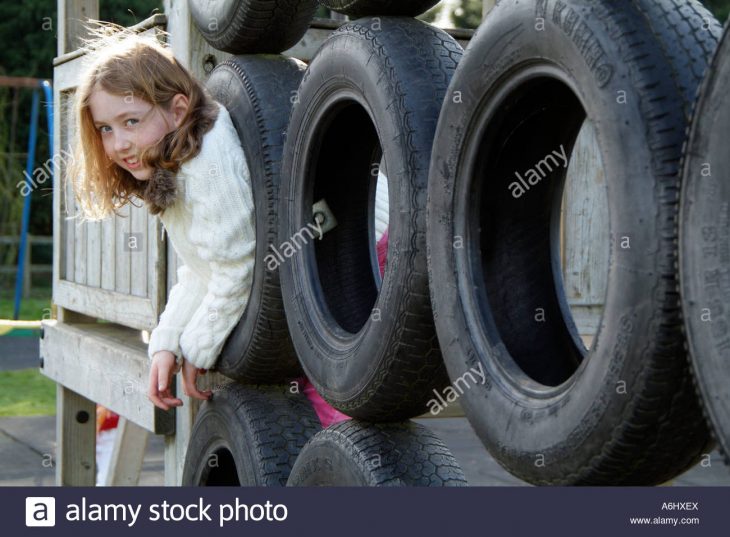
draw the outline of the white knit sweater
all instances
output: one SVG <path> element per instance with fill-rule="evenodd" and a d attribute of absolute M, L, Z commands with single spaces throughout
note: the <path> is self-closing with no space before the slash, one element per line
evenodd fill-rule
<path fill-rule="evenodd" d="M 148 352 L 150 358 L 159 350 L 168 350 L 201 368 L 212 368 L 227 337 L 244 312 L 252 284 L 255 259 L 255 231 L 254 208 L 248 167 L 239 139 L 227 110 L 219 105 L 220 111 L 213 128 L 204 135 L 201 151 L 197 156 L 181 165 L 177 177 L 177 198 L 173 205 L 165 209 L 161 219 L 168 236 L 183 265 L 177 271 L 178 281 L 170 291 L 166 307 L 150 337 Z"/>

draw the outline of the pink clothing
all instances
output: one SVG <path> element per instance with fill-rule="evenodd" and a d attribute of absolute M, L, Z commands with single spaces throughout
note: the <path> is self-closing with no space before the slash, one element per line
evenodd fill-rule
<path fill-rule="evenodd" d="M 305 376 L 295 380 L 299 385 L 301 391 L 309 400 L 318 416 L 323 428 L 326 428 L 333 424 L 341 422 L 351 418 L 350 417 L 338 411 L 326 402 L 319 394 L 309 380 Z"/>
<path fill-rule="evenodd" d="M 388 228 L 386 230 L 380 239 L 377 243 L 376 248 L 381 277 L 384 275 L 387 257 L 388 241 Z"/>

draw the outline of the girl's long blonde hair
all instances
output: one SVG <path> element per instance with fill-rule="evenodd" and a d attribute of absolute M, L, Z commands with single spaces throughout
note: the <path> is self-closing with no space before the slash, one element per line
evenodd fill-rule
<path fill-rule="evenodd" d="M 113 95 L 141 99 L 153 105 L 168 109 L 175 94 L 184 94 L 189 100 L 189 107 L 179 127 L 166 135 L 160 142 L 144 151 L 140 157 L 142 165 L 177 172 L 181 164 L 197 155 L 201 148 L 203 136 L 213 126 L 219 109 L 206 90 L 174 57 L 169 49 L 162 46 L 156 38 L 144 36 L 115 25 L 99 24 L 91 30 L 94 38 L 86 43 L 85 48 L 89 65 L 76 90 L 74 109 L 76 132 L 73 153 L 74 157 L 68 167 L 69 177 L 73 183 L 75 196 L 81 210 L 81 218 L 92 221 L 106 218 L 131 201 L 133 195 L 143 200 L 147 181 L 139 181 L 130 173 L 116 164 L 106 156 L 100 134 L 94 124 L 89 105 L 90 96 L 98 87 Z"/>

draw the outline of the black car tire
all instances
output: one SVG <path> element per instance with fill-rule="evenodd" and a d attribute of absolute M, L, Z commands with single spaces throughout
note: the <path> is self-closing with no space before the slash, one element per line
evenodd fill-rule
<path fill-rule="evenodd" d="M 277 213 L 281 173 L 282 150 L 291 107 L 305 68 L 303 62 L 281 56 L 240 56 L 231 58 L 216 66 L 206 84 L 213 97 L 227 108 L 240 138 L 250 173 L 256 225 L 256 258 L 252 288 L 245 311 L 227 339 L 216 364 L 216 369 L 230 378 L 249 383 L 271 383 L 282 382 L 301 375 L 301 370 L 289 336 L 281 293 L 278 271 L 267 265 L 267 257 L 277 240 L 278 224 Z"/>
<path fill-rule="evenodd" d="M 708 432 L 693 387 L 684 348 L 675 269 L 680 158 L 692 100 L 717 41 L 720 26 L 699 2 L 642 0 L 531 0 L 497 4 L 471 42 L 448 91 L 459 92 L 460 102 L 445 101 L 434 144 L 429 185 L 428 247 L 432 299 L 440 343 L 452 382 L 466 384 L 460 402 L 487 450 L 511 473 L 534 484 L 598 484 L 635 485 L 663 483 L 692 466 L 710 447 Z M 523 174 L 560 147 L 569 152 L 586 115 L 593 124 L 606 178 L 611 239 L 607 289 L 602 317 L 591 350 L 583 347 L 563 294 L 559 252 L 560 204 L 565 167 L 555 164 L 526 192 L 514 187 L 516 171 Z"/>
<path fill-rule="evenodd" d="M 283 168 L 290 173 L 282 183 L 280 217 L 281 281 L 290 333 L 304 371 L 319 393 L 334 407 L 351 416 L 372 421 L 399 421 L 424 413 L 433 390 L 442 388 L 448 381 L 437 342 L 429 299 L 425 251 L 425 213 L 429 158 L 435 126 L 448 83 L 462 53 L 461 46 L 444 31 L 410 18 L 363 19 L 345 24 L 324 43 L 307 69 L 292 114 L 285 147 Z M 381 139 L 389 190 L 389 237 L 386 270 L 381 280 L 374 242 L 374 210 L 377 173 L 371 173 L 381 160 Z M 313 221 L 313 204 L 324 198 L 338 225 L 326 232 Z"/>
<path fill-rule="evenodd" d="M 192 19 L 206 41 L 216 49 L 234 54 L 281 53 L 295 45 L 305 34 L 317 8 L 317 0 L 188 0 Z"/>
<path fill-rule="evenodd" d="M 190 437 L 185 459 L 182 481 L 183 486 L 284 486 L 297 456 L 308 440 L 322 428 L 310 402 L 300 393 L 289 393 L 289 386 L 246 386 L 236 383 L 231 383 L 213 394 L 211 399 L 203 403 L 198 412 Z"/>
<path fill-rule="evenodd" d="M 459 465 L 444 443 L 426 427 L 412 422 L 384 424 L 370 424 L 349 420 L 332 426 L 316 434 L 301 451 L 292 469 L 287 486 L 422 486 L 429 487 L 466 486 L 467 482 Z"/>

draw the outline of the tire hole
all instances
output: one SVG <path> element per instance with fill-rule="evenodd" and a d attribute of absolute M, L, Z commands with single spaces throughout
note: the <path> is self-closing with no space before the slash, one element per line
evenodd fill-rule
<path fill-rule="evenodd" d="M 227 448 L 222 447 L 217 449 L 212 453 L 209 456 L 202 474 L 199 486 L 240 486 L 236 464 L 233 455 Z"/>
<path fill-rule="evenodd" d="M 530 77 L 504 97 L 483 129 L 473 157 L 474 167 L 470 176 L 472 197 L 467 203 L 467 254 L 480 321 L 487 331 L 498 335 L 508 352 L 501 355 L 505 371 L 519 384 L 522 373 L 543 386 L 556 387 L 571 378 L 585 359 L 598 326 L 605 296 L 609 246 L 607 229 L 592 229 L 581 211 L 593 210 L 593 205 L 606 212 L 604 223 L 609 222 L 604 177 L 599 173 L 602 184 L 586 189 L 589 160 L 595 166 L 597 143 L 580 100 L 566 84 L 549 76 Z M 591 275 L 600 272 L 604 277 L 597 282 L 589 281 Z M 593 302 L 583 300 L 587 288 Z M 595 262 L 601 264 L 600 270 L 590 269 Z"/>
<path fill-rule="evenodd" d="M 344 330 L 352 334 L 358 333 L 368 321 L 378 296 L 381 280 L 377 251 L 375 206 L 382 152 L 375 128 L 366 110 L 359 104 L 349 101 L 335 108 L 328 122 L 324 122 L 321 147 L 313 168 L 313 200 L 325 199 L 337 222 L 337 226 L 323 235 L 322 240 L 313 240 L 319 283 L 326 307 L 338 325 Z"/>

